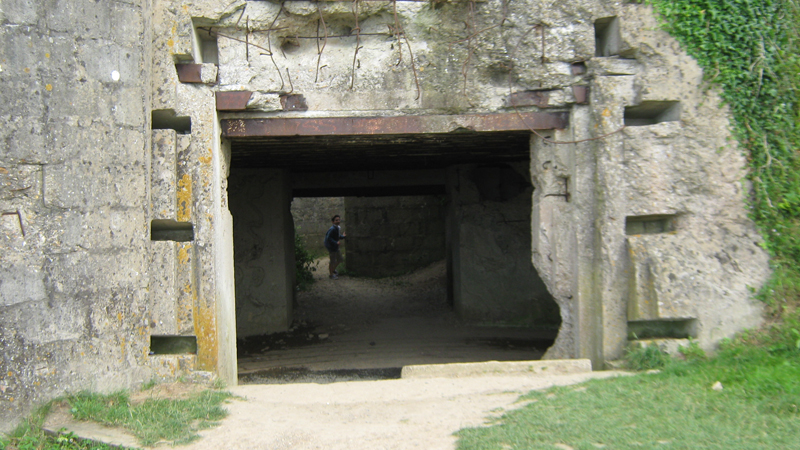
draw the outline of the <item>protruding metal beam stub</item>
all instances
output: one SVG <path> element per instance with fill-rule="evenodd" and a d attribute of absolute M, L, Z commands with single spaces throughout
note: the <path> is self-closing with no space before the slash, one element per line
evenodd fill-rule
<path fill-rule="evenodd" d="M 589 87 L 585 86 L 573 85 L 572 88 L 573 95 L 577 104 L 589 104 Z"/>
<path fill-rule="evenodd" d="M 202 83 L 202 64 L 177 64 L 175 65 L 179 81 L 182 83 Z"/>
<path fill-rule="evenodd" d="M 216 98 L 216 107 L 218 111 L 241 111 L 245 110 L 252 95 L 252 91 L 232 91 L 222 92 L 218 91 L 215 96 Z"/>

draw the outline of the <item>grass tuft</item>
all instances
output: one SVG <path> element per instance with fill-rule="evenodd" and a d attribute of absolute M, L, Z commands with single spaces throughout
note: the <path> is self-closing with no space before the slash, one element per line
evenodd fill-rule
<path fill-rule="evenodd" d="M 220 405 L 232 395 L 226 392 L 211 390 L 205 390 L 186 399 L 179 400 L 165 399 L 149 399 L 139 404 L 132 404 L 126 392 L 119 392 L 107 395 L 84 392 L 65 398 L 73 415 L 77 420 L 90 420 L 107 425 L 123 427 L 132 433 L 146 446 L 167 442 L 174 444 L 184 444 L 199 438 L 197 431 L 215 426 L 227 413 Z"/>
<path fill-rule="evenodd" d="M 45 419 L 54 405 L 60 403 L 67 404 L 74 418 L 78 420 L 90 420 L 106 425 L 124 428 L 137 437 L 143 446 L 150 446 L 166 443 L 172 445 L 184 444 L 199 438 L 197 432 L 217 425 L 219 421 L 227 415 L 227 411 L 221 405 L 233 395 L 227 392 L 212 389 L 199 392 L 184 399 L 147 399 L 140 403 L 132 403 L 127 392 L 122 391 L 106 395 L 88 392 L 84 392 L 54 400 L 41 408 L 24 421 L 8 437 L 0 437 L 0 450 L 31 450 L 35 449 L 56 450 L 104 450 L 113 448 L 105 444 L 79 439 L 69 433 L 63 433 L 58 436 L 49 436 L 42 429 Z"/>
<path fill-rule="evenodd" d="M 655 345 L 646 345 L 644 346 L 635 346 L 627 350 L 625 356 L 625 361 L 627 369 L 638 371 L 660 369 L 666 365 L 669 359 L 669 355 L 662 351 Z"/>

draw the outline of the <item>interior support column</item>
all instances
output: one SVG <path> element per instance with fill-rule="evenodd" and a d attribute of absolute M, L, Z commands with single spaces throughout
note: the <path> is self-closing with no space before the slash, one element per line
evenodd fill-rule
<path fill-rule="evenodd" d="M 229 191 L 237 193 L 230 196 L 230 207 L 234 220 L 235 273 L 236 283 L 236 312 L 237 334 L 239 338 L 264 334 L 287 331 L 293 319 L 294 271 L 294 228 L 290 210 L 291 194 L 288 171 L 277 169 L 232 169 L 229 179 Z"/>

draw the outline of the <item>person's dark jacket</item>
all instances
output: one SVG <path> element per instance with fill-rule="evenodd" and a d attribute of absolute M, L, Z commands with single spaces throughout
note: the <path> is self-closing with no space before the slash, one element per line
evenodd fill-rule
<path fill-rule="evenodd" d="M 330 252 L 339 251 L 339 246 L 338 241 L 345 238 L 344 236 L 340 236 L 340 229 L 336 225 L 332 225 L 329 229 L 326 234 L 324 241 L 324 245 Z"/>

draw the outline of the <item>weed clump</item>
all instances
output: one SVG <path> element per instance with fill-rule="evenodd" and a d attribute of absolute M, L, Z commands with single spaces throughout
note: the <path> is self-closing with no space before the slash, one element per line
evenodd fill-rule
<path fill-rule="evenodd" d="M 670 356 L 655 345 L 646 345 L 642 346 L 632 346 L 626 351 L 625 358 L 625 364 L 628 369 L 638 371 L 661 369 L 666 366 L 670 359 Z"/>
<path fill-rule="evenodd" d="M 297 290 L 304 291 L 310 289 L 314 282 L 314 273 L 317 269 L 313 255 L 309 252 L 297 230 L 295 230 L 294 244 L 295 264 L 295 286 Z"/>

